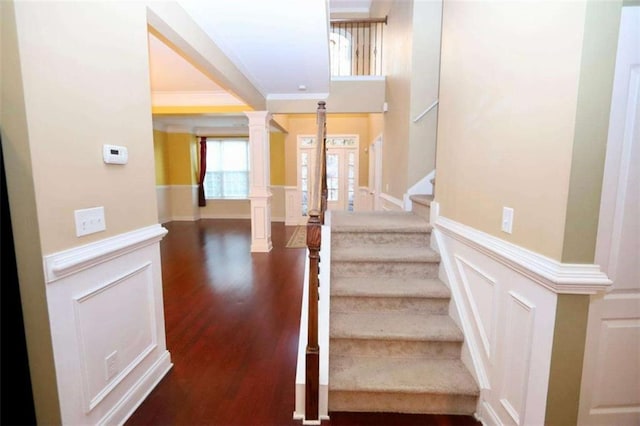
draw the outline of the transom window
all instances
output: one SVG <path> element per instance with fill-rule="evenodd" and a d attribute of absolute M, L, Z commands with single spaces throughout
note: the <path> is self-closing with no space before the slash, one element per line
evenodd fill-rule
<path fill-rule="evenodd" d="M 207 164 L 204 185 L 205 195 L 207 199 L 225 198 L 238 199 L 248 198 L 249 190 L 249 147 L 248 140 L 244 139 L 207 139 Z"/>

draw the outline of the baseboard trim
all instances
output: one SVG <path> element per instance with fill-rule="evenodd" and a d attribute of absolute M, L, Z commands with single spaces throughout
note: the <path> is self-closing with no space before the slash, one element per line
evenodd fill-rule
<path fill-rule="evenodd" d="M 607 290 L 612 282 L 600 269 L 599 265 L 591 264 L 570 264 L 562 263 L 485 233 L 447 218 L 441 216 L 436 219 L 434 226 L 443 233 L 479 251 L 525 276 L 557 294 L 595 294 Z"/>
<path fill-rule="evenodd" d="M 404 210 L 404 208 L 403 201 L 390 195 L 386 193 L 379 193 L 379 198 L 392 204 L 398 207 L 399 209 Z"/>
<path fill-rule="evenodd" d="M 151 367 L 131 388 L 115 406 L 103 417 L 99 423 L 101 425 L 123 424 L 135 411 L 170 370 L 174 366 L 171 362 L 169 351 L 166 351 Z"/>
<path fill-rule="evenodd" d="M 60 279 L 83 270 L 87 269 L 114 258 L 139 249 L 143 247 L 160 241 L 166 234 L 168 230 L 158 224 L 132 231 L 98 241 L 49 255 L 43 257 L 47 283 L 50 284 Z"/>
<path fill-rule="evenodd" d="M 201 214 L 200 219 L 251 219 L 251 215 L 248 213 L 242 213 L 238 214 Z"/>

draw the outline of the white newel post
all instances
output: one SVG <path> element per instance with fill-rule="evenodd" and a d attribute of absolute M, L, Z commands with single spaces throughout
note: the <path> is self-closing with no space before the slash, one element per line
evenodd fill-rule
<path fill-rule="evenodd" d="M 269 123 L 272 115 L 266 111 L 245 112 L 249 120 L 250 172 L 250 182 L 251 224 L 252 235 L 251 246 L 251 252 L 268 252 L 272 249 L 271 232 L 271 202 L 272 194 L 270 190 L 270 142 Z"/>

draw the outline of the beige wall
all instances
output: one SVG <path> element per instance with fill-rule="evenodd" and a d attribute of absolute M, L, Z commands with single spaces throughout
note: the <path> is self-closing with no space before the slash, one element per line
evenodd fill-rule
<path fill-rule="evenodd" d="M 584 2 L 448 2 L 444 4 L 437 163 L 437 197 L 441 204 L 441 214 L 450 218 L 558 260 L 561 256 L 573 141 L 585 8 Z M 500 230 L 503 205 L 514 208 L 513 234 L 506 234 Z"/>
<path fill-rule="evenodd" d="M 234 199 L 209 199 L 206 206 L 199 208 L 200 214 L 202 218 L 235 218 L 250 219 L 250 200 L 246 199 L 232 200 Z"/>
<path fill-rule="evenodd" d="M 413 121 L 438 98 L 440 54 L 440 37 L 442 1 L 438 0 L 420 1 L 397 0 L 392 3 L 388 16 L 388 24 L 385 29 L 384 58 L 384 71 L 387 78 L 386 95 L 388 110 L 384 115 L 383 169 L 382 180 L 384 192 L 401 199 L 406 190 L 435 169 L 435 154 L 437 118 L 437 108 L 415 122 Z"/>
<path fill-rule="evenodd" d="M 409 137 L 411 82 L 412 73 L 411 66 L 412 44 L 412 17 L 413 1 L 395 0 L 388 16 L 388 23 L 385 29 L 383 52 L 383 73 L 387 76 L 386 95 L 388 110 L 384 115 L 384 137 L 383 150 L 382 191 L 395 197 L 402 199 L 404 192 L 408 189 L 407 173 L 409 162 Z"/>
<path fill-rule="evenodd" d="M 611 99 L 621 8 L 621 0 L 591 1 L 587 3 L 580 69 L 580 75 L 569 188 L 562 257 L 564 263 L 590 263 L 594 261 L 599 212 Z"/>
<path fill-rule="evenodd" d="M 332 78 L 330 85 L 330 95 L 313 99 L 271 99 L 267 101 L 267 109 L 272 112 L 280 114 L 287 114 L 316 113 L 319 99 L 326 102 L 327 111 L 331 113 L 375 113 L 382 112 L 385 99 L 385 78 L 381 76 L 370 76 L 372 77 L 352 79 L 348 77 Z"/>
<path fill-rule="evenodd" d="M 408 188 L 430 173 L 435 167 L 437 114 L 437 107 L 432 110 L 416 122 L 413 121 L 438 99 L 442 5 L 442 0 L 414 1 L 413 9 L 410 112 L 407 182 Z"/>
<path fill-rule="evenodd" d="M 42 265 L 42 256 L 157 223 L 154 159 L 150 113 L 146 6 L 141 3 L 48 3 L 16 2 L 3 4 L 3 48 L 2 127 L 8 186 L 11 205 L 26 332 L 38 423 L 59 424 L 59 412 L 49 333 L 43 271 L 33 265 Z M 79 238 L 75 236 L 74 210 L 104 205 L 107 231 Z M 102 160 L 102 146 L 105 142 L 123 145 L 129 149 L 129 163 L 123 166 L 105 165 Z"/>
<path fill-rule="evenodd" d="M 374 140 L 374 139 L 380 135 L 384 132 L 384 114 L 369 114 L 369 124 L 368 128 L 369 138 L 368 144 L 370 145 Z"/>
<path fill-rule="evenodd" d="M 16 6 L 29 140 L 31 154 L 43 253 L 47 254 L 157 223 L 154 174 L 147 45 L 146 10 L 143 4 L 63 3 L 41 3 L 17 2 Z M 76 238 L 73 210 L 104 205 L 107 228 L 105 232 Z M 127 165 L 106 165 L 102 159 L 102 147 L 107 142 L 128 147 L 129 161 Z M 82 58 L 82 66 L 78 66 L 78 58 Z M 44 38 L 43 33 L 56 35 Z M 111 30 L 115 27 L 121 28 L 116 33 Z M 42 64 L 46 64 L 46 74 Z"/>
<path fill-rule="evenodd" d="M 444 7 L 437 164 L 437 195 L 442 215 L 562 262 L 592 263 L 597 225 L 601 185 L 621 2 L 582 1 L 566 2 L 446 2 Z M 554 425 L 576 424 L 589 297 L 580 295 L 559 295 L 557 304 L 545 424 Z M 502 206 L 514 207 L 513 235 L 500 231 Z"/>

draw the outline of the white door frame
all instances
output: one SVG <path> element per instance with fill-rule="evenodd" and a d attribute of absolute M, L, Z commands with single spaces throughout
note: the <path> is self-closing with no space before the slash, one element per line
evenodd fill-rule
<path fill-rule="evenodd" d="M 380 133 L 374 140 L 370 146 L 369 165 L 369 190 L 373 200 L 373 210 L 381 210 L 382 208 L 380 197 L 382 190 L 382 149 L 383 137 Z"/>
<path fill-rule="evenodd" d="M 304 149 L 310 149 L 315 146 L 316 135 L 302 134 L 297 136 L 296 168 L 297 202 L 294 208 L 299 212 L 291 214 L 300 217 L 299 224 L 306 224 L 308 217 L 302 215 L 302 188 L 300 171 L 301 161 L 301 155 Z M 355 148 L 356 152 L 355 161 L 356 179 L 354 187 L 354 198 L 357 198 L 359 179 L 359 134 L 326 134 L 327 149 L 338 148 Z M 291 212 L 286 212 L 288 218 Z M 311 160 L 309 165 L 313 164 L 313 160 Z"/>
<path fill-rule="evenodd" d="M 637 30 L 640 26 L 640 7 L 623 7 L 611 107 L 610 124 L 607 146 L 595 260 L 614 283 L 608 294 L 592 296 L 589 310 L 578 418 L 579 425 L 599 425 L 606 424 L 625 425 L 640 424 L 640 306 L 640 277 L 635 276 L 639 254 L 632 248 L 621 251 L 622 244 L 637 244 L 640 237 L 640 225 L 638 221 L 640 150 L 640 35 Z"/>

